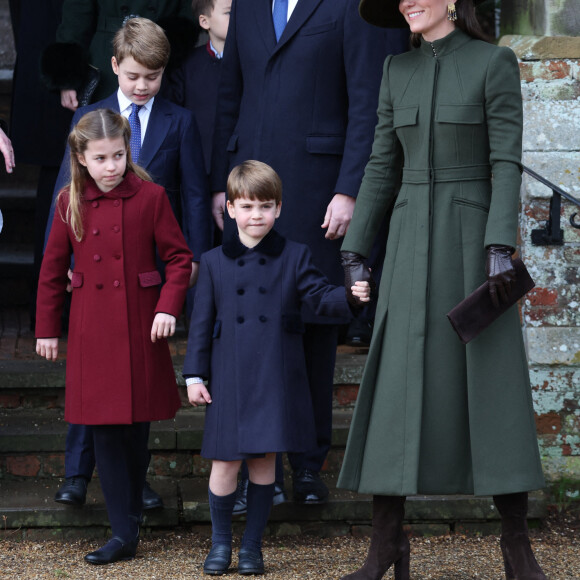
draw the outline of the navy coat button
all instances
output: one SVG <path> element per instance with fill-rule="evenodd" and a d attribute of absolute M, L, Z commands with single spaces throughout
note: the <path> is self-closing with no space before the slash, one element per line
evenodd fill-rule
<path fill-rule="evenodd" d="M 240 266 L 244 266 L 245 262 L 243 259 L 241 259 L 238 261 L 238 265 Z"/>
<path fill-rule="evenodd" d="M 260 258 L 259 260 L 259 264 L 262 265 L 266 264 L 266 259 L 264 258 Z"/>
<path fill-rule="evenodd" d="M 121 283 L 120 282 L 119 280 L 115 280 L 113 283 L 114 288 L 115 287 L 119 287 Z"/>
<path fill-rule="evenodd" d="M 120 201 L 118 200 L 114 200 L 113 204 L 116 208 L 117 207 L 120 205 Z"/>
<path fill-rule="evenodd" d="M 240 295 L 244 295 L 245 291 L 243 288 L 239 288 L 237 291 L 237 294 Z"/>
<path fill-rule="evenodd" d="M 259 289 L 259 293 L 261 294 L 265 294 L 266 292 L 266 288 L 260 286 Z"/>
<path fill-rule="evenodd" d="M 244 317 L 242 316 L 238 316 L 237 318 L 237 322 L 240 324 L 244 323 Z"/>
<path fill-rule="evenodd" d="M 99 206 L 99 202 L 97 201 L 93 201 L 92 203 L 92 207 L 94 208 L 98 208 Z"/>
<path fill-rule="evenodd" d="M 260 315 L 259 318 L 260 322 L 264 322 L 263 323 L 267 321 L 267 317 L 264 315 Z"/>
<path fill-rule="evenodd" d="M 103 284 L 101 283 L 97 283 L 96 286 L 97 289 L 99 290 L 103 289 Z"/>
<path fill-rule="evenodd" d="M 94 261 L 96 262 L 100 262 L 101 260 L 101 256 L 97 254 L 95 255 L 94 256 Z"/>

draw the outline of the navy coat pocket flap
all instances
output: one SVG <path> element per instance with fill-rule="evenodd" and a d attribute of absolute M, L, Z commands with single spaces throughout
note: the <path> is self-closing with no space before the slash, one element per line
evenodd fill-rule
<path fill-rule="evenodd" d="M 229 152 L 233 152 L 237 151 L 238 139 L 238 135 L 232 135 L 229 140 L 227 146 L 226 151 Z"/>
<path fill-rule="evenodd" d="M 138 274 L 139 278 L 140 286 L 145 288 L 146 287 L 156 286 L 162 284 L 161 274 L 156 270 L 150 272 L 140 273 Z"/>
<path fill-rule="evenodd" d="M 282 325 L 284 330 L 290 333 L 305 333 L 305 327 L 304 323 L 300 314 L 282 314 Z"/>
<path fill-rule="evenodd" d="M 417 125 L 418 105 L 406 107 L 396 108 L 393 111 L 393 127 L 395 128 L 404 126 Z"/>
<path fill-rule="evenodd" d="M 319 34 L 327 31 L 336 29 L 337 23 L 336 21 L 332 21 L 323 23 L 316 25 L 305 27 L 298 33 L 302 36 L 305 36 Z"/>
<path fill-rule="evenodd" d="M 83 286 L 83 275 L 81 272 L 73 271 L 71 281 L 71 286 L 74 288 L 78 288 Z"/>
<path fill-rule="evenodd" d="M 222 321 L 220 320 L 216 320 L 214 326 L 212 338 L 215 339 L 219 338 L 221 334 Z"/>
<path fill-rule="evenodd" d="M 307 137 L 306 149 L 308 153 L 319 154 L 344 155 L 345 137 L 341 135 L 311 135 Z"/>
<path fill-rule="evenodd" d="M 439 105 L 436 116 L 436 121 L 440 123 L 467 124 L 481 124 L 484 120 L 483 106 L 479 103 L 473 104 Z"/>

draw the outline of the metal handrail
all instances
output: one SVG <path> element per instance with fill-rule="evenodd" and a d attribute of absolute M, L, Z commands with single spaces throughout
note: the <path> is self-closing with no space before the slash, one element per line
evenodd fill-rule
<path fill-rule="evenodd" d="M 561 196 L 580 208 L 580 200 L 576 198 L 558 186 L 552 183 L 526 166 L 523 166 L 523 171 L 552 190 L 552 196 L 550 200 L 550 209 L 549 218 L 544 229 L 537 229 L 532 231 L 532 244 L 537 245 L 562 245 L 564 241 L 563 231 L 560 227 Z M 574 212 L 570 217 L 570 225 L 576 229 L 580 229 L 580 222 L 575 221 L 578 212 Z"/>

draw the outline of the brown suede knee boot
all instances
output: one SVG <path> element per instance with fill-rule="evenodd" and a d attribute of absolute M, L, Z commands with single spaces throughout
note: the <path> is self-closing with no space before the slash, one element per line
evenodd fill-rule
<path fill-rule="evenodd" d="M 357 571 L 342 578 L 341 580 L 380 580 L 391 565 L 395 564 L 395 580 L 410 580 L 409 572 L 410 552 L 409 541 L 402 528 L 402 523 L 404 515 L 404 509 L 405 497 L 393 496 L 373 496 L 373 511 L 371 543 L 365 564 Z"/>
<path fill-rule="evenodd" d="M 502 531 L 500 543 L 504 561 L 506 580 L 547 580 L 547 579 L 535 558 L 529 541 L 527 524 L 528 496 L 527 492 L 493 496 L 494 502 L 501 516 L 502 526 Z"/>

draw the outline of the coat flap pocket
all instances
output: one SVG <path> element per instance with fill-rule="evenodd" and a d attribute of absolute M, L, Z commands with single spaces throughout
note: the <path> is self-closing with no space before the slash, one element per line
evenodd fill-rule
<path fill-rule="evenodd" d="M 214 326 L 212 338 L 215 339 L 219 338 L 221 334 L 222 321 L 220 320 L 216 320 Z"/>
<path fill-rule="evenodd" d="M 443 105 L 439 105 L 436 115 L 436 121 L 442 123 L 467 124 L 481 124 L 484 120 L 483 106 L 479 103 L 473 104 Z"/>
<path fill-rule="evenodd" d="M 77 288 L 82 287 L 83 283 L 83 275 L 81 272 L 73 271 L 71 281 L 71 285 L 73 288 Z"/>
<path fill-rule="evenodd" d="M 139 278 L 140 286 L 143 287 L 148 287 L 160 285 L 162 281 L 160 273 L 156 270 L 150 272 L 140 273 L 138 274 Z"/>
<path fill-rule="evenodd" d="M 345 137 L 341 135 L 311 135 L 307 137 L 306 149 L 309 153 L 320 154 L 343 155 L 345 143 Z"/>
<path fill-rule="evenodd" d="M 282 325 L 284 330 L 290 333 L 305 333 L 305 326 L 301 316 L 298 312 L 294 314 L 282 314 Z"/>
<path fill-rule="evenodd" d="M 226 148 L 227 152 L 233 152 L 237 151 L 238 139 L 238 135 L 232 135 L 229 140 Z"/>
<path fill-rule="evenodd" d="M 329 30 L 334 30 L 337 25 L 337 21 L 331 21 L 329 22 L 323 23 L 316 25 L 304 27 L 299 33 L 301 36 L 305 36 L 319 34 L 325 32 Z"/>
<path fill-rule="evenodd" d="M 418 104 L 414 106 L 395 108 L 393 111 L 393 127 L 395 128 L 404 126 L 417 125 L 418 108 Z"/>

